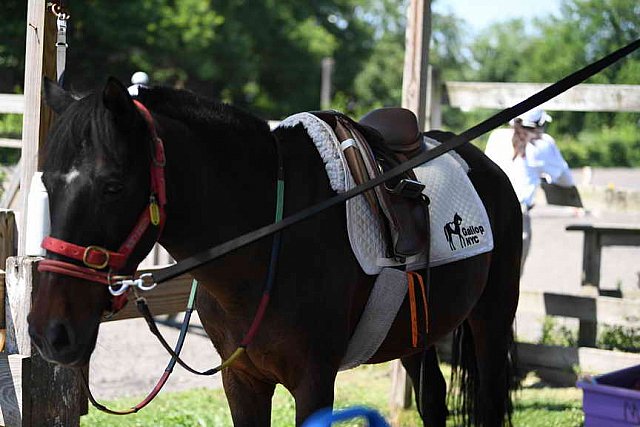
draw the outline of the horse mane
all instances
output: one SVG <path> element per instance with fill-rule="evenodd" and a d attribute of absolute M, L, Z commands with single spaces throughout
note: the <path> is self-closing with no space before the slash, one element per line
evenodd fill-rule
<path fill-rule="evenodd" d="M 158 113 L 199 128 L 205 128 L 216 131 L 223 131 L 230 128 L 240 134 L 253 133 L 269 133 L 270 129 L 267 122 L 237 107 L 210 99 L 186 90 L 157 86 L 150 88 L 140 88 L 138 98 L 146 107 Z"/>
<path fill-rule="evenodd" d="M 110 112 L 104 107 L 100 90 L 88 94 L 70 106 L 65 114 L 65 120 L 57 121 L 49 139 L 55 139 L 55 144 L 47 144 L 47 155 L 45 167 L 65 171 L 70 169 L 78 156 L 70 156 L 69 153 L 80 154 L 92 149 L 99 149 L 112 161 L 123 166 L 127 165 L 128 159 L 126 148 L 118 144 L 108 144 L 115 139 L 117 130 L 111 125 Z M 254 140 L 256 134 L 268 135 L 270 131 L 268 124 L 263 120 L 237 107 L 212 100 L 185 90 L 156 86 L 148 89 L 140 88 L 138 99 L 152 111 L 184 123 L 206 134 L 222 135 L 230 131 L 242 136 L 241 140 Z"/>

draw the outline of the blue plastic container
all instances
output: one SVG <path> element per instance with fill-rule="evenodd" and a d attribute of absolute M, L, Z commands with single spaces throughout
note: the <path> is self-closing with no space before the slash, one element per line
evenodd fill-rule
<path fill-rule="evenodd" d="M 356 418 L 364 418 L 368 423 L 368 427 L 389 427 L 389 425 L 384 419 L 376 410 L 364 407 L 357 406 L 342 410 L 334 411 L 330 408 L 324 409 L 317 412 L 307 419 L 301 427 L 330 427 L 334 423 L 349 420 Z"/>

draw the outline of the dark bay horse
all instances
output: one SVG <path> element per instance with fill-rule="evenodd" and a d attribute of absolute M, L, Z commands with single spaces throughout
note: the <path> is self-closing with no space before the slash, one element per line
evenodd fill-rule
<path fill-rule="evenodd" d="M 445 385 L 433 343 L 457 329 L 454 355 L 463 369 L 465 423 L 490 426 L 510 423 L 512 323 L 517 305 L 521 243 L 521 210 L 506 176 L 476 148 L 468 144 L 457 150 L 470 166 L 469 176 L 486 207 L 494 234 L 494 251 L 431 269 L 429 288 L 430 331 L 420 334 L 418 348 L 412 347 L 409 303 L 405 300 L 386 338 L 369 364 L 400 358 L 415 384 L 417 400 L 425 425 L 444 425 L 446 416 Z M 261 329 L 244 354 L 221 375 L 235 426 L 269 425 L 274 385 L 283 384 L 295 397 L 297 425 L 316 410 L 333 405 L 335 375 L 376 277 L 365 275 L 353 254 L 347 237 L 344 206 L 336 206 L 283 231 L 275 285 Z M 151 112 L 166 151 L 166 224 L 159 241 L 178 260 L 273 222 L 276 199 L 276 146 L 267 123 L 235 107 L 210 101 L 184 91 L 163 88 L 141 89 L 139 99 Z M 45 86 L 48 103 L 60 115 L 48 138 L 43 180 L 50 196 L 51 236 L 82 246 L 96 245 L 115 251 L 125 239 L 149 201 L 151 156 L 149 128 L 122 84 L 111 78 L 103 89 L 78 100 L 50 82 Z M 43 272 L 29 317 L 30 335 L 46 360 L 70 366 L 86 366 L 95 345 L 101 318 L 112 302 L 106 286 L 52 272 Z M 229 358 L 249 328 L 262 293 L 272 241 L 269 236 L 192 272 L 201 284 L 197 299 L 198 314 L 221 358 Z M 280 143 L 285 173 L 285 216 L 333 196 L 320 156 L 302 125 L 274 131 Z M 119 273 L 132 273 L 154 243 L 156 236 L 147 232 Z M 47 259 L 65 258 L 48 252 Z"/>

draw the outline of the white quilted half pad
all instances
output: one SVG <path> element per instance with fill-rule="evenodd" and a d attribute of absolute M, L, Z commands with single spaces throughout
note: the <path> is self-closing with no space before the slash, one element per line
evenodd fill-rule
<path fill-rule="evenodd" d="M 493 249 L 493 238 L 487 214 L 483 204 L 467 176 L 468 166 L 457 153 L 449 152 L 415 169 L 416 178 L 426 186 L 423 192 L 430 198 L 430 227 L 431 231 L 430 260 L 426 262 L 426 255 L 420 254 L 407 260 L 410 269 L 419 269 L 428 266 L 438 266 L 474 256 Z M 346 211 L 349 239 L 354 253 L 363 271 L 370 275 L 380 274 L 383 266 L 402 265 L 385 257 L 385 244 L 381 219 L 374 215 L 364 197 L 360 195 L 346 201 Z M 324 163 L 332 189 L 339 193 L 355 187 L 355 183 L 350 173 L 338 140 L 330 126 L 320 119 L 309 113 L 298 113 L 283 120 L 278 127 L 291 127 L 302 124 L 314 143 Z M 424 137 L 425 142 L 429 148 L 439 145 L 438 141 Z M 453 233 L 448 234 L 451 238 L 451 246 L 444 230 L 448 223 Z M 460 219 L 458 228 L 454 222 L 456 213 Z"/>
<path fill-rule="evenodd" d="M 319 118 L 309 113 L 303 112 L 291 116 L 282 121 L 278 127 L 293 127 L 299 124 L 303 125 L 317 149 L 325 165 L 331 188 L 339 194 L 356 185 L 348 169 L 347 163 L 337 138 L 332 128 Z M 364 271 L 370 275 L 378 274 L 381 269 L 378 264 L 362 262 L 373 254 L 384 254 L 385 250 L 381 219 L 371 211 L 370 207 L 363 195 L 359 195 L 346 201 L 346 212 L 350 244 L 355 255 Z"/>
<path fill-rule="evenodd" d="M 346 169 L 346 161 L 340 149 L 340 145 L 332 128 L 322 120 L 312 114 L 305 112 L 301 112 L 293 115 L 281 121 L 278 127 L 289 128 L 293 127 L 299 124 L 303 126 L 315 145 L 324 163 L 332 189 L 338 193 L 346 191 L 347 186 Z"/>
<path fill-rule="evenodd" d="M 483 253 L 491 251 L 494 247 L 492 231 L 486 210 L 480 198 L 467 175 L 468 167 L 456 153 L 448 153 L 422 165 L 414 170 L 418 180 L 426 186 L 423 192 L 430 198 L 430 230 L 431 234 L 430 253 L 430 266 L 437 266 L 468 258 Z M 444 228 L 448 228 L 458 234 L 451 234 L 451 245 Z M 432 140 L 425 138 L 425 142 L 429 148 L 440 143 L 432 144 Z M 459 228 L 455 226 L 454 220 L 457 215 L 460 219 Z"/>
<path fill-rule="evenodd" d="M 408 288 L 406 272 L 391 268 L 384 268 L 378 276 L 356 329 L 349 343 L 346 353 L 341 362 L 340 371 L 354 368 L 370 360 L 383 342 L 404 299 Z"/>
<path fill-rule="evenodd" d="M 428 265 L 437 266 L 468 258 L 493 249 L 493 238 L 487 213 L 479 197 L 467 175 L 469 165 L 455 152 L 442 155 L 413 170 L 417 178 L 425 187 L 424 193 L 430 198 L 430 261 L 426 261 L 426 253 L 407 259 L 408 269 L 413 270 L 424 268 Z M 385 247 L 381 229 L 375 230 L 376 226 L 371 223 L 366 215 L 361 215 L 355 208 L 347 210 L 349 237 L 358 261 L 367 274 L 378 274 L 384 265 L 389 266 L 401 265 L 393 260 L 385 258 Z M 440 143 L 425 136 L 424 141 L 429 149 Z M 450 223 L 452 231 L 459 234 L 445 234 L 445 226 Z M 455 226 L 454 220 L 456 213 L 460 219 L 459 228 Z M 452 238 L 452 245 L 449 244 L 448 235 Z"/>

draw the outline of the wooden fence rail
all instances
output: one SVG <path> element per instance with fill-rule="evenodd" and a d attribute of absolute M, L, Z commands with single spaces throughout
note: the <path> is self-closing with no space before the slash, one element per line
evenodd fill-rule
<path fill-rule="evenodd" d="M 621 112 L 640 112 L 640 85 L 579 84 L 540 106 L 546 110 L 566 111 Z M 502 109 L 510 107 L 551 85 L 551 83 L 514 83 L 492 82 L 458 82 L 450 81 L 445 83 L 445 102 L 466 111 L 478 108 Z"/>
<path fill-rule="evenodd" d="M 0 114 L 23 114 L 25 109 L 24 95 L 20 94 L 0 94 Z"/>
<path fill-rule="evenodd" d="M 25 107 L 24 95 L 20 94 L 0 94 L 0 114 L 23 114 Z M 13 148 L 18 149 L 22 148 L 22 142 L 20 139 L 4 138 L 0 138 L 0 148 Z"/>

